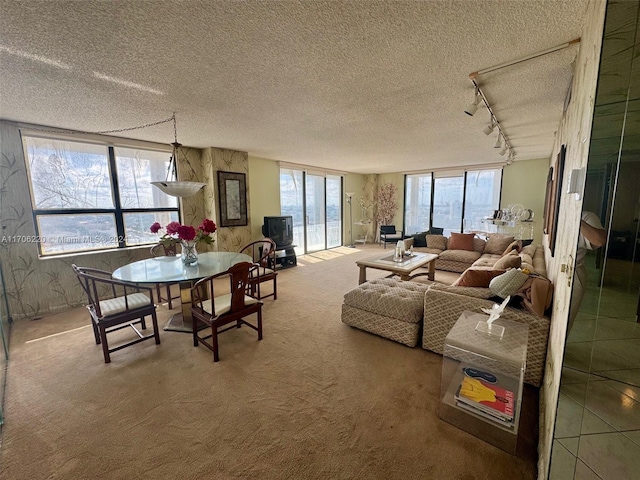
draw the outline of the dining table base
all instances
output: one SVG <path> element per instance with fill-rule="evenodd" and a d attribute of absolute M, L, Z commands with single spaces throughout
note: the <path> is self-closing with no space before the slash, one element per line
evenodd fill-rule
<path fill-rule="evenodd" d="M 192 282 L 179 282 L 180 289 L 181 311 L 171 316 L 168 322 L 162 330 L 167 331 L 190 333 L 194 332 L 192 324 L 193 320 L 191 312 L 191 294 Z M 207 326 L 205 324 L 201 324 L 197 330 L 201 330 Z"/>

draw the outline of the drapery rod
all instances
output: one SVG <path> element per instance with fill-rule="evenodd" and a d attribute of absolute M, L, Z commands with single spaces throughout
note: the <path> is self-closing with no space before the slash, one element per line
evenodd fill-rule
<path fill-rule="evenodd" d="M 479 75 L 485 74 L 496 70 L 517 64 L 560 50 L 581 42 L 581 38 L 577 38 L 562 44 L 534 54 L 511 61 L 474 72 L 470 73 L 469 77 L 473 80 Z"/>

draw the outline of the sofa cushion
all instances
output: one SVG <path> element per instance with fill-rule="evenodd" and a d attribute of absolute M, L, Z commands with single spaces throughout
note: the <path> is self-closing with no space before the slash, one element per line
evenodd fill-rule
<path fill-rule="evenodd" d="M 490 234 L 488 238 L 487 242 L 485 246 L 484 252 L 497 255 L 502 255 L 509 244 L 510 244 L 514 241 L 514 237 L 500 234 Z"/>
<path fill-rule="evenodd" d="M 505 270 L 509 268 L 518 268 L 521 266 L 522 260 L 515 251 L 509 254 L 502 257 L 493 265 L 494 269 L 501 269 Z"/>
<path fill-rule="evenodd" d="M 480 253 L 484 253 L 485 245 L 486 245 L 486 241 L 480 238 L 474 236 L 473 241 L 473 250 L 478 252 Z"/>
<path fill-rule="evenodd" d="M 503 270 L 496 270 L 484 268 L 468 268 L 451 286 L 481 287 L 488 288 L 492 279 L 506 272 Z"/>
<path fill-rule="evenodd" d="M 436 249 L 445 250 L 447 247 L 447 238 L 442 235 L 436 235 L 428 234 L 425 236 L 427 244 L 427 247 Z"/>
<path fill-rule="evenodd" d="M 461 233 L 451 233 L 450 237 L 448 241 L 448 250 L 457 250 L 474 251 L 473 244 L 473 239 L 476 235 L 472 233 L 467 234 Z"/>
<path fill-rule="evenodd" d="M 457 262 L 465 264 L 468 266 L 470 266 L 481 257 L 480 253 L 476 251 L 458 250 L 447 249 L 441 253 L 439 257 L 439 261 L 444 261 Z M 438 262 L 436 262 L 436 268 L 438 268 Z"/>
<path fill-rule="evenodd" d="M 473 263 L 472 267 L 480 267 L 484 268 L 489 267 L 493 267 L 494 265 L 501 257 L 500 255 L 487 254 L 485 253 L 477 260 Z"/>

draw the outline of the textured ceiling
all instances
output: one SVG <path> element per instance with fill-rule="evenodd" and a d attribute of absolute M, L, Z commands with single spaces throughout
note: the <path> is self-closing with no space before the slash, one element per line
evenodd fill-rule
<path fill-rule="evenodd" d="M 169 117 L 174 110 L 178 120 L 178 140 L 187 146 L 232 148 L 265 158 L 363 173 L 382 173 L 503 162 L 493 145 L 495 137 L 481 133 L 489 114 L 482 108 L 471 118 L 462 112 L 474 95 L 468 73 L 535 53 L 581 36 L 587 0 L 486 0 L 380 2 L 222 1 L 76 1 L 0 0 L 0 118 L 92 132 L 144 124 Z M 549 157 L 579 46 L 573 47 L 479 77 L 479 81 L 516 153 L 516 161 Z M 167 124 L 126 133 L 126 137 L 165 143 L 172 141 L 173 129 Z"/>

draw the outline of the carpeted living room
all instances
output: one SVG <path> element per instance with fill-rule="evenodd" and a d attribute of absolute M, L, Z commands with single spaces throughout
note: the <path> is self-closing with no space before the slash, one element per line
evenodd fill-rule
<path fill-rule="evenodd" d="M 368 245 L 354 249 L 346 247 L 299 257 L 297 267 L 278 271 L 278 300 L 264 300 L 263 341 L 258 341 L 254 331 L 243 327 L 220 335 L 220 362 L 212 363 L 210 350 L 192 345 L 191 334 L 162 331 L 160 346 L 148 341 L 112 354 L 112 363 L 104 365 L 100 346 L 94 343 L 87 311 L 83 307 L 14 325 L 11 340 L 11 358 L 5 407 L 10 416 L 3 430 L 3 471 L 7 478 L 132 478 L 386 478 L 536 478 L 536 425 L 524 424 L 530 451 L 515 457 L 439 419 L 436 410 L 439 400 L 442 357 L 419 347 L 411 348 L 340 323 L 340 311 L 343 294 L 358 285 L 357 261 L 380 253 L 382 246 Z M 157 307 L 161 326 L 170 314 L 166 306 Z M 438 272 L 435 279 L 449 282 L 458 275 Z M 537 422 L 537 403 L 527 407 Z M 387 272 L 371 271 L 370 278 L 382 277 Z"/>

